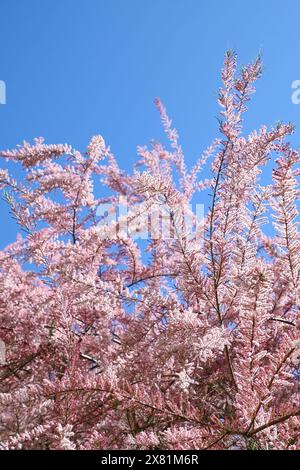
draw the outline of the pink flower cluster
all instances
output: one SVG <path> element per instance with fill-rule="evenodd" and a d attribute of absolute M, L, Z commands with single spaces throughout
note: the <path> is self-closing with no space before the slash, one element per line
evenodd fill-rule
<path fill-rule="evenodd" d="M 270 129 L 264 127 L 248 136 L 243 135 L 243 116 L 261 70 L 260 58 L 238 73 L 235 53 L 228 52 L 225 57 L 219 101 L 221 106 L 220 135 L 189 171 L 177 135 L 162 103 L 156 101 L 170 145 L 169 149 L 154 141 L 151 148 L 139 147 L 139 163 L 132 174 L 125 174 L 100 135 L 92 139 L 84 155 L 68 145 L 46 145 L 41 138 L 10 151 L 1 152 L 1 156 L 24 166 L 24 179 L 19 183 L 4 170 L 0 170 L 0 187 L 23 234 L 0 253 L 0 338 L 6 352 L 0 363 L 0 449 L 300 449 L 300 242 L 297 218 L 299 155 L 284 139 L 294 131 L 291 125 L 280 124 Z M 161 199 L 169 208 L 174 232 L 180 221 L 180 208 L 194 202 L 202 202 L 201 190 L 211 194 L 204 221 L 203 240 L 196 239 L 186 230 L 169 239 L 156 237 L 142 244 L 119 232 L 111 239 L 109 227 L 99 224 L 97 210 L 98 204 L 116 205 L 120 198 L 126 198 L 132 222 Z M 261 174 L 266 165 L 272 166 L 273 178 L 267 186 L 262 185 Z M 105 186 L 105 197 L 99 198 L 93 187 Z M 207 169 L 205 178 L 198 176 L 203 169 Z"/>

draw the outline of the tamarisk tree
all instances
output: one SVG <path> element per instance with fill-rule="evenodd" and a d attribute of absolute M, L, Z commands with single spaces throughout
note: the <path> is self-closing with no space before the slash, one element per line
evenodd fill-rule
<path fill-rule="evenodd" d="M 1 188 L 12 215 L 22 229 L 15 241 L 0 252 L 0 338 L 4 356 L 0 362 L 0 448 L 9 449 L 300 449 L 300 287 L 299 283 L 300 243 L 297 221 L 299 155 L 285 139 L 293 132 L 293 125 L 278 124 L 273 128 L 263 127 L 247 136 L 243 132 L 243 116 L 261 70 L 260 58 L 238 72 L 235 52 L 225 54 L 219 102 L 221 109 L 219 136 L 191 169 L 187 168 L 177 134 L 160 100 L 156 102 L 169 143 L 168 148 L 157 142 L 138 148 L 139 160 L 131 174 L 123 172 L 101 135 L 93 137 L 85 154 L 67 145 L 47 145 L 41 138 L 1 153 L 2 158 L 22 165 L 24 177 L 19 182 L 4 169 L 0 173 Z M 190 208 L 191 204 L 205 202 L 205 213 L 200 225 Z M 272 168 L 272 178 L 264 187 L 262 173 L 267 164 Z M 150 230 L 150 235 L 140 242 L 137 235 Z M 168 235 L 163 227 L 167 219 Z M 121 209 L 126 204 L 126 215 Z"/>

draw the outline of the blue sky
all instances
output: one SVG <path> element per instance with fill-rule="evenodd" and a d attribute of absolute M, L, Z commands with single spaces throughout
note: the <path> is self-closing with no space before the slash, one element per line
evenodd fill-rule
<path fill-rule="evenodd" d="M 31 141 L 35 136 L 43 136 L 50 143 L 67 142 L 84 151 L 91 136 L 101 132 L 124 168 L 129 168 L 136 158 L 136 146 L 147 143 L 153 138 L 163 138 L 160 122 L 153 104 L 153 98 L 160 95 L 179 132 L 187 160 L 192 164 L 216 135 L 218 108 L 216 102 L 220 71 L 225 50 L 231 48 L 237 50 L 241 65 L 251 60 L 261 51 L 263 55 L 264 73 L 249 111 L 246 126 L 247 131 L 264 124 L 270 125 L 279 120 L 294 122 L 299 129 L 293 140 L 296 146 L 300 141 L 300 106 L 293 105 L 291 99 L 291 83 L 300 78 L 299 28 L 300 4 L 299 0 L 252 0 L 248 2 L 232 0 L 104 0 L 1 0 L 0 57 L 0 80 L 5 81 L 7 90 L 6 105 L 0 105 L 0 149 L 11 148 L 25 140 Z M 14 240 L 17 228 L 9 218 L 5 203 L 0 201 L 0 248 Z M 8 163 L 0 161 L 1 167 L 6 167 Z"/>

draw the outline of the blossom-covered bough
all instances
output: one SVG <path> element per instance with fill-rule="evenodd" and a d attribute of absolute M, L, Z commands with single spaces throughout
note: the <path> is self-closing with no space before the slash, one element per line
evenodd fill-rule
<path fill-rule="evenodd" d="M 220 136 L 189 171 L 177 135 L 160 100 L 156 101 L 170 145 L 170 150 L 154 141 L 151 148 L 139 148 L 140 159 L 132 174 L 124 174 L 101 136 L 94 137 L 84 155 L 67 145 L 46 145 L 41 138 L 0 155 L 23 166 L 25 178 L 19 183 L 4 170 L 0 172 L 0 183 L 12 214 L 22 229 L 16 240 L 0 253 L 0 337 L 6 353 L 0 364 L 0 448 L 5 449 L 300 449 L 300 299 L 299 294 L 300 242 L 297 221 L 299 155 L 285 140 L 294 127 L 282 124 L 270 129 L 263 127 L 245 138 L 242 128 L 242 118 L 254 86 L 262 71 L 260 58 L 237 73 L 235 53 L 228 52 L 225 57 L 219 101 L 221 107 Z M 146 216 L 163 204 L 169 218 L 171 236 L 164 236 L 159 217 L 156 221 L 155 235 L 142 243 L 130 234 L 146 229 L 149 222 Z M 189 226 L 184 224 L 183 213 L 191 202 L 201 202 L 208 191 L 210 200 L 200 233 L 194 230 L 195 219 Z M 104 206 L 114 214 L 122 201 L 127 203 L 126 223 L 130 223 L 131 233 L 123 218 L 98 217 L 97 208 Z M 274 175 L 267 186 L 262 185 L 261 172 L 268 163 Z M 203 168 L 207 178 L 201 179 L 198 175 Z M 101 197 L 100 184 L 106 188 Z"/>

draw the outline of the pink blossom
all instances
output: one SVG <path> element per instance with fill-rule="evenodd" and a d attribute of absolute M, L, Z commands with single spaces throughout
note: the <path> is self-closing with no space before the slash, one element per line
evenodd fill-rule
<path fill-rule="evenodd" d="M 237 73 L 237 56 L 229 50 L 225 57 L 219 101 L 221 107 L 220 134 L 189 170 L 176 132 L 161 100 L 156 102 L 168 141 L 168 148 L 157 142 L 138 148 L 139 161 L 130 175 L 122 171 L 102 136 L 93 136 L 84 154 L 66 144 L 48 145 L 40 138 L 0 153 L 3 158 L 23 165 L 24 177 L 18 182 L 5 169 L 0 171 L 0 187 L 22 234 L 0 253 L 0 340 L 5 349 L 5 360 L 0 360 L 0 449 L 300 449 L 300 362 L 300 282 L 300 240 L 298 222 L 299 187 L 299 154 L 285 140 L 293 131 L 292 124 L 280 124 L 244 135 L 243 119 L 261 69 L 260 57 Z M 160 233 L 141 243 L 132 236 L 148 228 L 150 212 L 163 205 L 170 224 L 170 238 Z M 191 212 L 191 226 L 183 225 L 183 214 L 193 201 L 202 203 L 201 194 L 209 189 L 211 196 L 205 215 L 200 239 L 194 234 L 195 220 Z M 102 204 L 108 205 L 107 215 L 115 216 L 126 201 L 127 213 L 100 224 L 96 208 Z M 272 180 L 268 186 L 262 186 L 261 174 L 272 158 Z"/>

